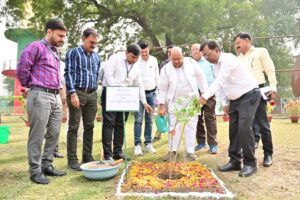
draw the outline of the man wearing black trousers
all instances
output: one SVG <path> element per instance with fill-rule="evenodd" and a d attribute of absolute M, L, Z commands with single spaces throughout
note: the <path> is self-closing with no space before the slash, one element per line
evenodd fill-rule
<path fill-rule="evenodd" d="M 94 122 L 97 110 L 97 95 L 96 91 L 98 86 L 98 77 L 100 70 L 100 65 L 101 61 L 99 55 L 94 51 L 97 45 L 99 38 L 98 34 L 95 29 L 88 28 L 83 31 L 82 38 L 82 44 L 78 47 L 68 50 L 66 57 L 66 64 L 64 78 L 65 76 L 66 86 L 68 92 L 67 97 L 67 102 L 69 110 L 69 126 L 67 136 L 67 147 L 68 167 L 74 170 L 80 171 L 80 166 L 77 155 L 77 136 L 81 117 L 82 117 L 84 130 L 83 135 L 82 162 L 83 163 L 94 161 L 92 154 L 93 142 L 93 136 Z"/>
<path fill-rule="evenodd" d="M 105 160 L 121 159 L 125 159 L 125 156 L 123 154 L 122 149 L 124 137 L 124 133 L 123 112 L 110 112 L 106 111 L 106 87 L 111 86 L 137 86 L 140 88 L 139 91 L 140 100 L 144 106 L 145 109 L 148 113 L 153 111 L 152 110 L 151 106 L 147 104 L 146 100 L 145 93 L 141 78 L 139 67 L 135 64 L 138 59 L 141 52 L 140 47 L 136 44 L 132 44 L 127 46 L 126 52 L 117 53 L 111 56 L 107 62 L 104 67 L 104 72 L 103 89 L 102 93 L 101 100 L 103 115 L 102 137 L 102 141 L 104 153 Z M 112 139 L 113 141 L 113 152 L 112 149 Z M 131 159 L 127 157 L 127 161 Z"/>
<path fill-rule="evenodd" d="M 256 172 L 257 170 L 254 145 L 255 143 L 253 131 L 253 120 L 261 97 L 257 82 L 256 81 L 245 67 L 241 65 L 236 56 L 230 53 L 222 53 L 218 42 L 212 40 L 202 44 L 200 49 L 203 53 L 203 56 L 210 62 L 215 64 L 215 76 L 216 78 L 207 91 L 202 96 L 200 99 L 200 104 L 205 104 L 207 100 L 217 92 L 219 91 L 222 99 L 225 113 L 229 113 L 230 120 L 229 129 L 229 136 L 230 142 L 228 151 L 230 159 L 227 164 L 219 168 L 220 171 L 224 172 L 236 170 L 240 170 L 239 176 L 245 177 L 250 176 Z M 243 167 L 241 170 L 241 164 L 242 156 L 241 151 L 243 149 Z"/>
<path fill-rule="evenodd" d="M 235 47 L 239 55 L 238 57 L 242 63 L 246 66 L 259 85 L 260 88 L 265 86 L 266 82 L 265 73 L 268 79 L 270 87 L 270 91 L 268 95 L 271 99 L 275 99 L 277 90 L 276 85 L 277 83 L 275 71 L 275 67 L 271 58 L 266 48 L 257 48 L 252 45 L 252 39 L 249 33 L 243 32 L 235 36 L 234 40 L 235 42 Z M 273 144 L 272 139 L 270 124 L 267 118 L 267 101 L 261 98 L 258 108 L 256 112 L 254 123 L 254 128 L 256 147 L 257 147 L 261 135 L 263 145 L 264 155 L 263 166 L 268 167 L 272 165 Z"/>

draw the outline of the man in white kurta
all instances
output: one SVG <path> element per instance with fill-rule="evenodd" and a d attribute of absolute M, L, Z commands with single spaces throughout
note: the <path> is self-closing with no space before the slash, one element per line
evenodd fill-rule
<path fill-rule="evenodd" d="M 175 107 L 179 108 L 179 110 L 188 104 L 189 102 L 182 101 L 182 104 L 178 105 L 178 99 L 181 98 L 187 100 L 191 98 L 191 96 L 199 97 L 198 84 L 200 87 L 200 91 L 203 92 L 208 88 L 207 83 L 204 75 L 202 71 L 198 66 L 196 62 L 191 58 L 184 58 L 180 47 L 173 47 L 171 51 L 170 60 L 172 61 L 165 65 L 161 72 L 159 84 L 159 93 L 158 97 L 159 109 L 159 114 L 162 115 L 168 114 L 170 130 L 173 130 L 175 127 L 175 134 L 173 137 L 169 136 L 169 153 L 164 157 L 164 161 L 173 160 L 177 152 L 180 141 L 181 132 L 182 128 L 182 124 L 178 124 L 174 127 L 176 122 Z M 189 161 L 196 160 L 196 155 L 194 153 L 194 146 L 196 133 L 196 129 L 198 116 L 194 116 L 185 127 L 184 133 L 185 135 L 185 143 L 187 155 L 186 156 Z"/>

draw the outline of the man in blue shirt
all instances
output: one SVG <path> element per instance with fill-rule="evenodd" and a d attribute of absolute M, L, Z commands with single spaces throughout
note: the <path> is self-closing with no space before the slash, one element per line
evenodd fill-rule
<path fill-rule="evenodd" d="M 210 151 L 213 155 L 217 153 L 217 139 L 216 141 L 217 132 L 216 117 L 215 112 L 216 100 L 215 95 L 207 100 L 207 104 L 203 105 L 203 107 L 201 113 L 198 118 L 196 137 L 198 145 L 195 147 L 195 151 L 197 151 L 206 147 L 206 133 L 207 130 L 207 142 L 210 148 Z M 202 53 L 200 50 L 200 44 L 193 44 L 191 47 L 191 56 L 196 60 L 203 71 L 204 73 L 209 87 L 214 80 L 213 65 L 207 61 L 206 61 L 204 57 L 202 57 Z M 206 131 L 205 130 L 204 125 L 204 121 L 205 120 Z M 204 120 L 202 119 L 204 115 Z"/>
<path fill-rule="evenodd" d="M 66 64 L 64 77 L 65 77 L 67 92 L 67 102 L 69 110 L 69 127 L 67 135 L 67 147 L 68 167 L 74 170 L 80 170 L 80 165 L 77 158 L 77 134 L 80 122 L 81 115 L 82 117 L 84 129 L 83 136 L 82 164 L 83 163 L 94 161 L 92 156 L 93 134 L 94 122 L 97 110 L 97 95 L 96 91 L 98 86 L 98 80 L 100 69 L 100 57 L 94 50 L 96 47 L 99 39 L 99 35 L 94 29 L 88 28 L 83 33 L 82 38 L 83 44 L 78 47 L 68 50 L 65 61 Z"/>

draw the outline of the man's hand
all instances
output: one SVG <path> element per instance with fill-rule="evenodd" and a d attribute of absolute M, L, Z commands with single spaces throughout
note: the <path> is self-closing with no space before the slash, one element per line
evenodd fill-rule
<path fill-rule="evenodd" d="M 274 91 L 270 91 L 268 94 L 268 95 L 270 98 L 271 99 L 275 100 L 275 99 L 277 95 L 278 94 Z"/>
<path fill-rule="evenodd" d="M 62 102 L 63 106 L 64 105 L 67 103 L 66 100 L 66 88 L 64 85 L 62 89 L 60 89 L 60 95 Z"/>
<path fill-rule="evenodd" d="M 152 113 L 153 111 L 152 107 L 148 104 L 146 103 L 145 102 L 144 107 L 147 113 Z"/>
<path fill-rule="evenodd" d="M 223 106 L 223 110 L 225 115 L 229 116 L 229 105 L 225 105 L 227 106 Z"/>
<path fill-rule="evenodd" d="M 71 103 L 75 108 L 79 109 L 80 105 L 80 102 L 78 97 L 76 93 L 75 93 L 71 95 Z"/>
<path fill-rule="evenodd" d="M 205 104 L 206 104 L 207 101 L 203 98 L 201 96 L 199 100 L 200 104 L 204 105 Z"/>
<path fill-rule="evenodd" d="M 160 104 L 159 107 L 159 113 L 158 111 L 159 115 L 164 116 L 166 113 L 166 106 L 164 104 Z"/>
<path fill-rule="evenodd" d="M 29 91 L 29 88 L 22 88 L 20 89 L 21 95 L 22 95 L 25 100 L 27 96 Z"/>

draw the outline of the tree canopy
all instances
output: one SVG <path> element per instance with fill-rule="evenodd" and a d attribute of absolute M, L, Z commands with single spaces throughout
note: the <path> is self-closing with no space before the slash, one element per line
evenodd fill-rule
<path fill-rule="evenodd" d="M 120 44 L 124 46 L 128 43 L 135 42 L 141 38 L 149 40 L 152 45 L 152 53 L 161 60 L 165 58 L 164 47 L 170 44 L 182 45 L 183 48 L 188 48 L 193 43 L 200 43 L 207 39 L 216 39 L 220 41 L 224 51 L 235 53 L 232 40 L 235 35 L 242 31 L 250 32 L 254 37 L 254 42 L 255 46 L 264 46 L 269 50 L 272 57 L 277 68 L 292 68 L 293 59 L 285 45 L 288 40 L 297 46 L 299 42 L 300 18 L 300 1 L 296 0 L 179 0 L 31 0 L 32 10 L 34 14 L 30 19 L 30 26 L 42 30 L 44 24 L 49 18 L 58 17 L 63 19 L 69 29 L 68 34 L 68 40 L 70 47 L 75 46 L 80 38 L 81 32 L 84 27 L 93 27 L 98 30 L 101 36 L 101 41 L 98 45 L 102 55 L 117 49 Z M 20 20 L 25 19 L 25 6 L 22 0 L 8 0 L 2 10 L 2 15 L 9 16 L 9 20 L 8 27 L 16 26 Z M 286 83 L 289 77 L 285 75 L 282 79 L 279 74 L 277 77 L 283 84 L 285 88 L 280 89 L 282 92 L 286 90 Z M 298 37 L 287 37 L 269 38 L 269 36 L 296 35 L 298 32 Z"/>

